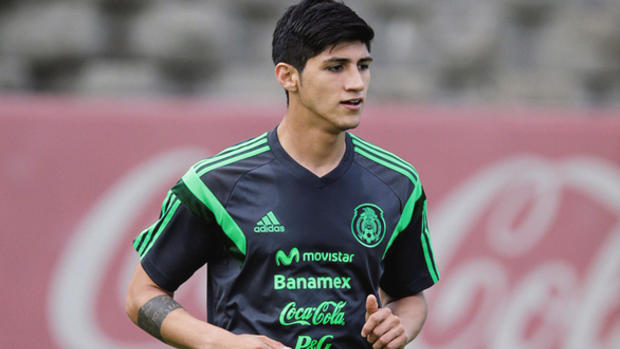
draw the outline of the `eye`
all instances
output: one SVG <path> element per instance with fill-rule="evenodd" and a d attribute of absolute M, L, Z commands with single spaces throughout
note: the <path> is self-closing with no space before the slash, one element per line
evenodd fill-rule
<path fill-rule="evenodd" d="M 333 72 L 339 72 L 343 70 L 343 66 L 341 65 L 332 65 L 327 67 L 327 70 Z"/>
<path fill-rule="evenodd" d="M 368 70 L 370 68 L 370 64 L 368 63 L 362 63 L 358 65 L 358 69 L 362 71 Z"/>

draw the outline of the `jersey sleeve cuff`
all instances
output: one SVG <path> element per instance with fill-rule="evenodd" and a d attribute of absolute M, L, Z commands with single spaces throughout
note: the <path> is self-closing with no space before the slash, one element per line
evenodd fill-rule
<path fill-rule="evenodd" d="M 395 299 L 399 299 L 405 297 L 414 295 L 427 289 L 434 285 L 436 283 L 429 277 L 423 277 L 408 283 L 403 284 L 398 287 L 391 287 L 387 285 L 381 285 L 381 288 L 391 297 Z"/>

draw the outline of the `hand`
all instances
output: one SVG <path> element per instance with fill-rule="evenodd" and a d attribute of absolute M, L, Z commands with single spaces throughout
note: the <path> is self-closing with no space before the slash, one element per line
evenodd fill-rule
<path fill-rule="evenodd" d="M 389 308 L 379 308 L 377 300 L 375 296 L 371 294 L 367 297 L 366 306 L 365 322 L 361 333 L 372 346 L 373 349 L 402 349 L 407 343 L 407 337 L 399 317 L 393 314 Z"/>
<path fill-rule="evenodd" d="M 226 347 L 237 349 L 292 349 L 288 347 L 277 341 L 262 335 L 256 335 L 243 334 L 234 336 L 233 342 Z"/>

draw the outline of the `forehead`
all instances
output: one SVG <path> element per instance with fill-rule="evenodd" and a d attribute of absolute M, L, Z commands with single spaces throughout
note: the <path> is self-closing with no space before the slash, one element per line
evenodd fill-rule
<path fill-rule="evenodd" d="M 332 58 L 342 58 L 349 59 L 353 61 L 356 61 L 360 59 L 369 57 L 370 55 L 367 46 L 363 42 L 359 41 L 355 41 L 351 42 L 343 42 L 335 45 L 329 46 L 316 56 L 309 59 L 308 61 L 313 60 L 321 62 L 321 61 L 328 60 Z"/>

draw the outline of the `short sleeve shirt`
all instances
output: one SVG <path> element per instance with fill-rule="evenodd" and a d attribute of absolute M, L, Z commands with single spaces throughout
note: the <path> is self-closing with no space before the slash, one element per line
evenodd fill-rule
<path fill-rule="evenodd" d="M 366 296 L 382 289 L 394 299 L 416 294 L 437 282 L 439 277 L 431 246 L 426 216 L 426 198 L 416 171 L 411 165 L 395 155 L 347 132 L 345 155 L 337 167 L 327 175 L 318 177 L 294 161 L 281 147 L 275 130 L 231 147 L 192 166 L 170 191 L 164 202 L 159 220 L 140 234 L 133 243 L 145 270 L 162 289 L 173 291 L 203 265 L 208 264 L 207 306 L 208 322 L 233 332 L 265 335 L 294 348 L 371 348 L 360 334 L 364 322 Z"/>

